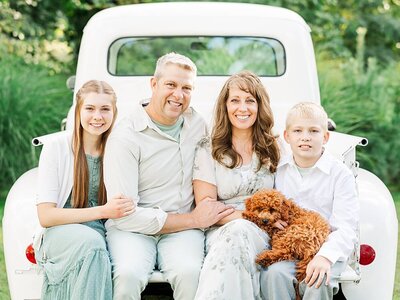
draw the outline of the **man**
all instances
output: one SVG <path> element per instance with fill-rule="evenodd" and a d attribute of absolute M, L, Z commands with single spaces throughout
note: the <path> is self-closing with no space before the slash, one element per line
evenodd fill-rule
<path fill-rule="evenodd" d="M 131 215 L 118 219 L 107 221 L 107 238 L 113 266 L 114 299 L 139 299 L 155 266 L 162 271 L 174 291 L 174 299 L 183 300 L 193 299 L 196 292 L 199 275 L 204 256 L 204 233 L 197 228 L 206 228 L 233 212 L 232 208 L 212 199 L 205 200 L 193 210 L 192 171 L 196 142 L 207 133 L 204 120 L 189 106 L 197 70 L 195 64 L 187 57 L 170 52 L 159 59 L 151 83 L 152 95 L 150 101 L 141 102 L 131 117 L 121 120 L 109 138 L 104 159 L 104 178 L 108 195 L 122 194 L 133 199 L 137 205 L 136 211 Z"/>

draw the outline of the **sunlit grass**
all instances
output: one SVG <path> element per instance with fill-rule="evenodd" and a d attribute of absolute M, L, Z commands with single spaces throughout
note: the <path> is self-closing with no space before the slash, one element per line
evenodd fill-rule
<path fill-rule="evenodd" d="M 394 291 L 393 300 L 400 300 L 400 227 L 399 229 L 398 243 L 397 252 L 397 258 L 396 269 L 395 284 Z M 395 203 L 397 214 L 397 215 L 399 222 L 399 228 L 400 226 L 400 191 L 398 192 L 393 192 L 393 198 L 395 199 Z"/>
<path fill-rule="evenodd" d="M 4 256 L 3 241 L 2 222 L 0 222 L 0 299 L 3 300 L 10 299 L 6 272 Z M 7 193 L 6 191 L 0 191 L 0 220 L 2 220 L 4 208 L 5 201 Z"/>

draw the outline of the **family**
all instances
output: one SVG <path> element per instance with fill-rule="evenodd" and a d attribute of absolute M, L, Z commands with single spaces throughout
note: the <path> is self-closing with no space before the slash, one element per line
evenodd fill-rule
<path fill-rule="evenodd" d="M 84 84 L 76 94 L 74 130 L 60 133 L 43 145 L 39 163 L 37 210 L 40 223 L 44 228 L 35 249 L 36 259 L 45 272 L 41 299 L 140 299 L 154 268 L 159 269 L 172 287 L 174 300 L 202 300 L 295 299 L 297 283 L 303 299 L 331 299 L 338 290 L 337 278 L 344 269 L 357 239 L 359 207 L 354 176 L 346 166 L 328 153 L 324 147 L 329 138 L 327 114 L 321 106 L 308 102 L 298 103 L 288 112 L 283 138 L 291 147 L 291 154 L 281 156 L 282 145 L 273 131 L 274 121 L 268 94 L 259 78 L 247 70 L 233 75 L 226 81 L 216 100 L 213 126 L 210 134 L 203 119 L 190 105 L 197 72 L 196 66 L 189 58 L 176 53 L 169 53 L 158 59 L 154 74 L 150 81 L 151 98 L 140 101 L 131 116 L 123 118 L 113 127 L 117 116 L 116 95 L 111 86 L 103 81 L 92 80 Z M 259 190 L 276 188 L 303 207 L 320 213 L 331 225 L 331 234 L 308 266 L 305 281 L 298 283 L 295 276 L 295 261 L 282 261 L 264 269 L 255 263 L 256 255 L 269 247 L 269 235 L 253 223 L 242 218 L 245 200 Z M 273 225 L 282 230 L 288 225 L 282 220 Z"/>

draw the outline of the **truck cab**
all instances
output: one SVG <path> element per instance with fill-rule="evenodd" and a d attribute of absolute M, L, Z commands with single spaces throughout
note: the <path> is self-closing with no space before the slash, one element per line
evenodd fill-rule
<path fill-rule="evenodd" d="M 214 103 L 223 84 L 230 75 L 244 69 L 251 70 L 259 76 L 268 91 L 275 120 L 275 133 L 282 135 L 286 113 L 295 104 L 302 101 L 320 102 L 319 84 L 310 27 L 298 14 L 287 9 L 263 5 L 237 3 L 181 2 L 126 5 L 106 9 L 94 15 L 85 26 L 80 48 L 74 87 L 75 92 L 87 81 L 93 79 L 106 81 L 115 89 L 118 100 L 119 118 L 129 113 L 138 101 L 150 97 L 150 81 L 157 58 L 169 52 L 177 52 L 191 58 L 198 67 L 198 76 L 196 80 L 191 104 L 211 125 Z M 372 173 L 363 169 L 356 160 L 356 146 L 367 146 L 367 138 L 332 132 L 327 147 L 352 170 L 357 182 L 361 211 L 359 229 L 359 240 L 348 268 L 341 276 L 341 289 L 345 299 L 356 300 L 392 299 L 395 273 L 398 223 L 392 196 L 383 182 Z M 12 299 L 40 299 L 42 272 L 33 260 L 30 246 L 38 222 L 35 203 L 37 168 L 25 172 L 15 183 L 7 196 L 3 222 L 4 249 L 9 286 Z M 65 130 L 73 130 L 73 110 L 75 99 L 74 93 L 69 112 L 66 117 Z M 164 283 L 162 274 L 156 270 L 151 278 L 150 283 Z M 35 146 L 45 143 L 47 136 L 32 139 Z"/>

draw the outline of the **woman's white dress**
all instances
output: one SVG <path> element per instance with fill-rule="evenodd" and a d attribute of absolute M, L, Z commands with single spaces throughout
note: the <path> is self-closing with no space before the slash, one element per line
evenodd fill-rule
<path fill-rule="evenodd" d="M 206 230 L 206 256 L 200 277 L 199 284 L 195 299 L 240 300 L 260 299 L 260 287 L 259 282 L 260 266 L 255 263 L 256 255 L 268 247 L 269 238 L 267 234 L 253 223 L 243 219 L 237 219 L 220 227 L 214 226 Z M 257 191 L 264 188 L 274 188 L 274 175 L 270 173 L 268 169 L 264 167 L 257 171 L 259 160 L 257 155 L 253 154 L 251 163 L 237 168 L 230 169 L 212 159 L 210 138 L 203 138 L 197 146 L 193 174 L 193 179 L 201 180 L 217 186 L 218 200 L 234 206 L 238 210 L 244 210 L 244 201 Z"/>

